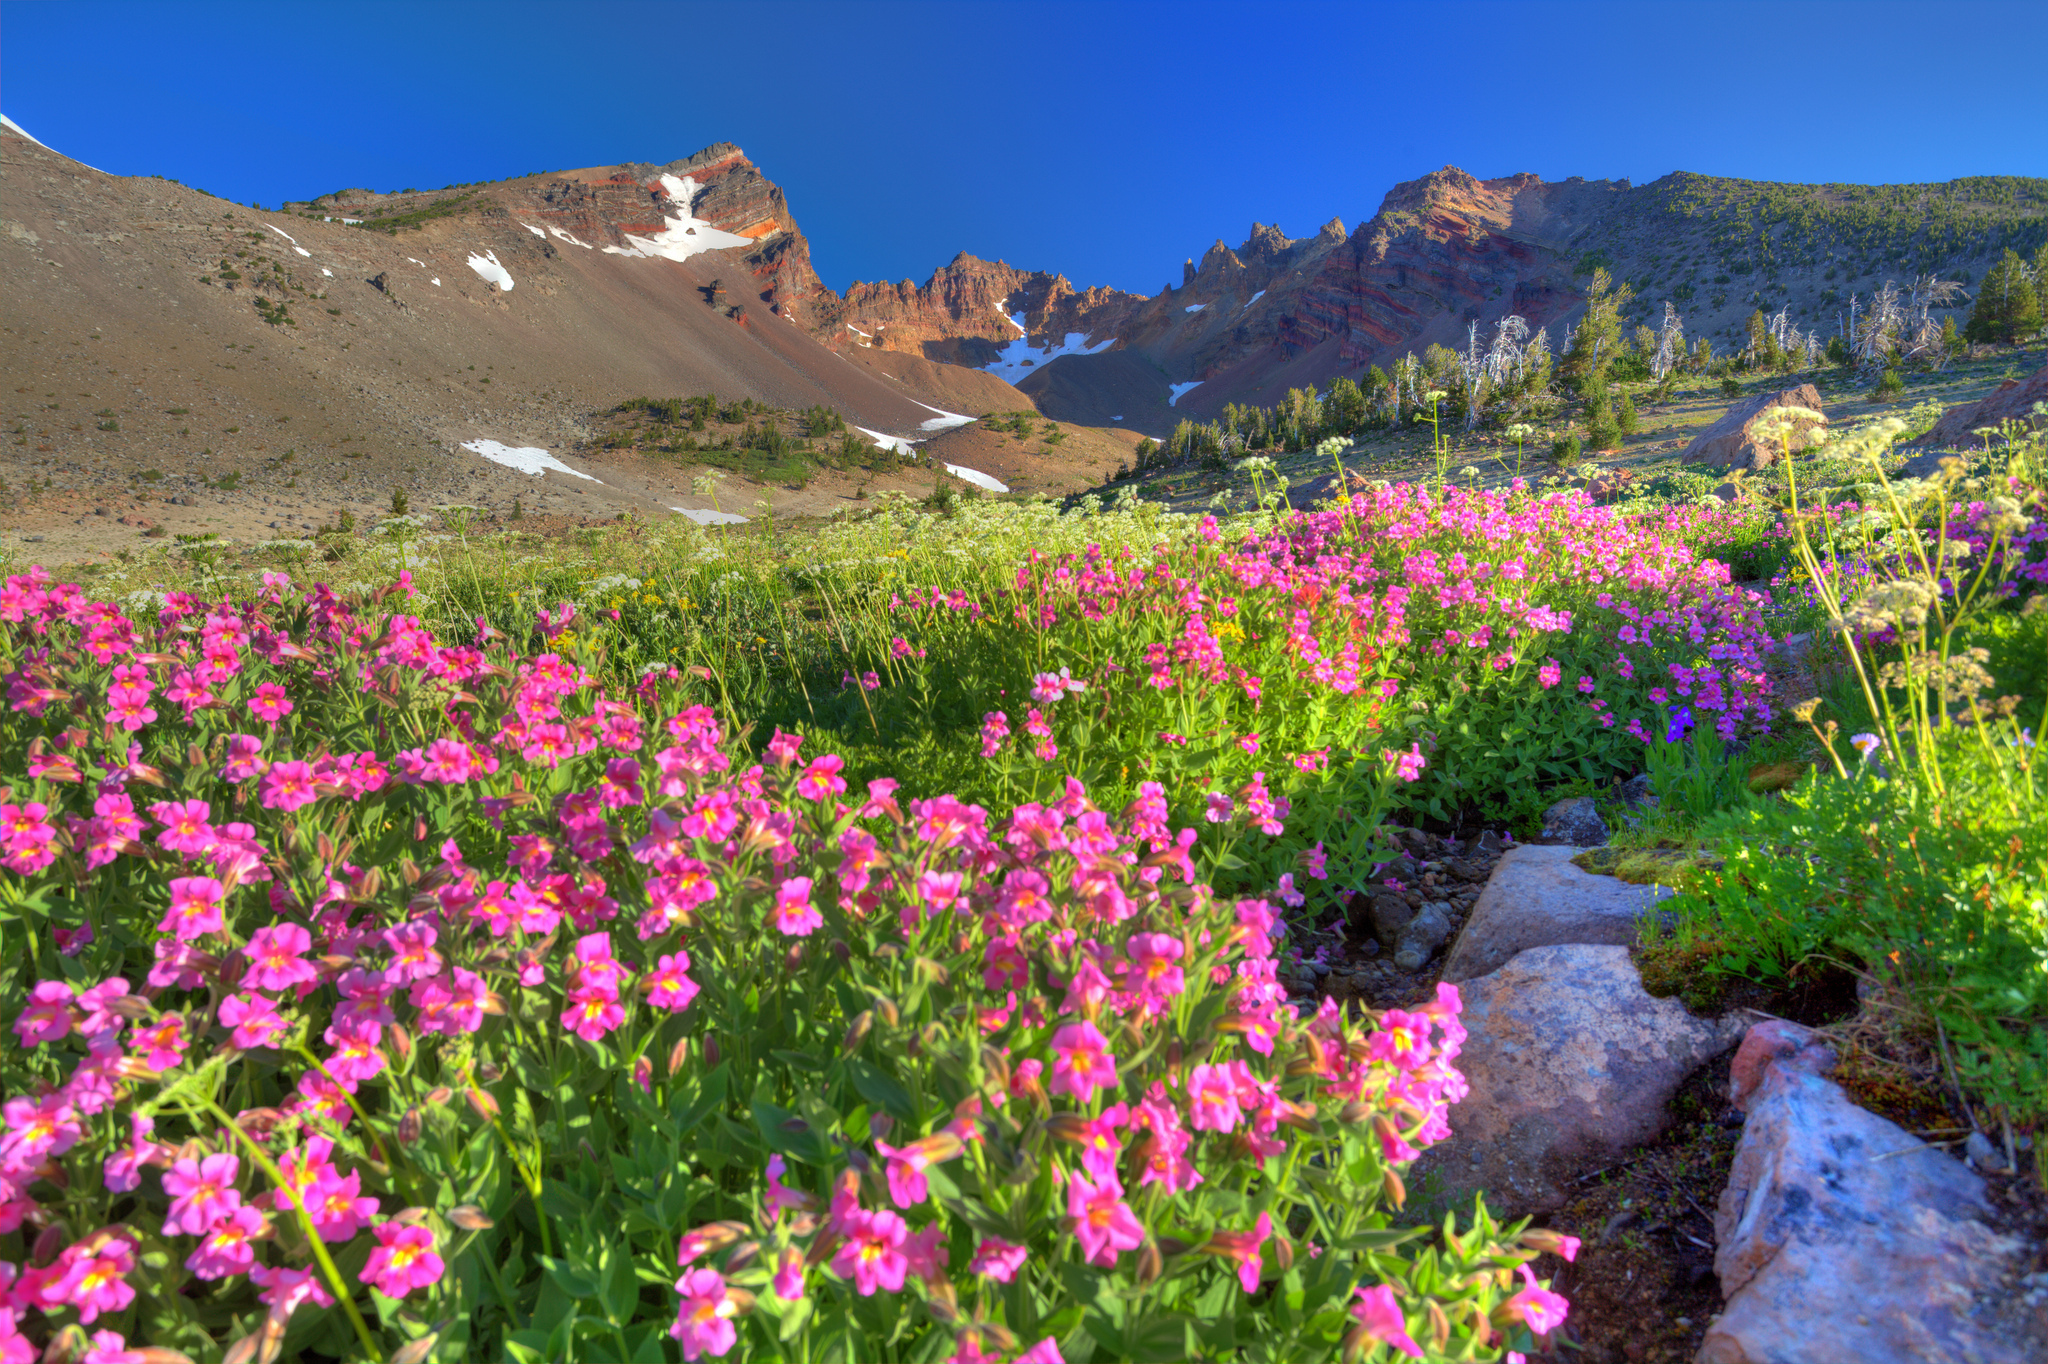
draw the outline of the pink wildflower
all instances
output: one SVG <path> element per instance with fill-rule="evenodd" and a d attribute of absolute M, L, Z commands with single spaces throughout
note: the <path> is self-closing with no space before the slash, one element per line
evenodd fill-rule
<path fill-rule="evenodd" d="M 182 943 L 204 936 L 224 931 L 222 909 L 227 891 L 218 880 L 210 877 L 181 877 L 170 880 L 170 907 L 158 925 L 160 931 L 171 933 Z"/>
<path fill-rule="evenodd" d="M 1108 1050 L 1106 1039 L 1093 1022 L 1084 1021 L 1059 1027 L 1052 1040 L 1052 1047 L 1057 1055 L 1049 1088 L 1052 1093 L 1069 1095 L 1086 1104 L 1098 1088 L 1114 1088 L 1118 1082 L 1115 1058 Z"/>
<path fill-rule="evenodd" d="M 1568 1304 L 1565 1298 L 1539 1285 L 1526 1264 L 1518 1267 L 1526 1286 L 1505 1304 L 1507 1314 L 1526 1323 L 1533 1332 L 1541 1336 L 1556 1330 L 1568 1316 Z"/>
<path fill-rule="evenodd" d="M 786 935 L 794 937 L 807 936 L 824 924 L 823 916 L 811 903 L 812 878 L 799 876 L 788 878 L 778 887 L 773 919 L 776 928 Z"/>
<path fill-rule="evenodd" d="M 362 1281 L 370 1284 L 387 1297 L 401 1299 L 416 1288 L 429 1286 L 439 1281 L 444 1269 L 443 1261 L 434 1249 L 434 1236 L 430 1229 L 421 1225 L 408 1225 L 387 1221 L 372 1228 L 378 1245 L 372 1250 L 360 1276 Z"/>
<path fill-rule="evenodd" d="M 294 707 L 285 688 L 279 684 L 266 682 L 257 686 L 248 704 L 248 710 L 258 719 L 273 725 L 293 711 Z"/>
<path fill-rule="evenodd" d="M 202 1280 L 214 1280 L 248 1272 L 254 1264 L 253 1239 L 262 1235 L 267 1228 L 262 1214 L 252 1207 L 244 1205 L 235 1208 L 215 1221 L 186 1261 L 186 1267 Z"/>
<path fill-rule="evenodd" d="M 1361 1287 L 1356 1290 L 1357 1299 L 1351 1306 L 1351 1312 L 1359 1324 L 1358 1330 L 1366 1342 L 1386 1343 L 1412 1358 L 1424 1358 L 1424 1352 L 1407 1331 L 1405 1318 L 1393 1289 L 1385 1284 L 1369 1288 Z"/>
<path fill-rule="evenodd" d="M 729 1295 L 724 1279 L 715 1269 L 701 1268 L 686 1271 L 673 1285 L 681 1298 L 676 1319 L 669 1333 L 681 1342 L 685 1361 L 695 1360 L 704 1355 L 723 1357 L 736 1343 L 736 1329 L 731 1319 L 737 1313 L 738 1305 Z"/>
<path fill-rule="evenodd" d="M 910 1265 L 902 1249 L 908 1233 L 902 1218 L 889 1211 L 870 1211 L 857 1208 L 849 1209 L 839 1224 L 842 1241 L 832 1261 L 832 1270 L 844 1279 L 851 1279 L 861 1297 L 872 1296 L 878 1288 L 901 1292 Z"/>
<path fill-rule="evenodd" d="M 1076 1172 L 1067 1177 L 1067 1208 L 1071 1227 L 1089 1263 L 1105 1267 L 1113 1265 L 1121 1251 L 1137 1249 L 1145 1240 L 1144 1229 L 1123 1198 L 1122 1186 L 1113 1176 L 1095 1184 L 1084 1174 Z"/>
<path fill-rule="evenodd" d="M 318 975 L 317 967 L 302 959 L 313 943 L 306 928 L 289 922 L 255 930 L 243 951 L 249 965 L 240 982 L 244 989 L 280 990 L 314 981 Z"/>
<path fill-rule="evenodd" d="M 968 1267 L 970 1272 L 1004 1284 L 1012 1282 L 1028 1257 L 1028 1248 L 994 1237 L 984 1237 L 977 1245 Z"/>

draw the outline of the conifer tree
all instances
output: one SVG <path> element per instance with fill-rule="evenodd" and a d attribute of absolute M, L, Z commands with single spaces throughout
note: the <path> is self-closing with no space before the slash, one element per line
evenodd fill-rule
<path fill-rule="evenodd" d="M 2041 329 L 2043 314 L 2042 300 L 2036 273 L 2017 252 L 2007 249 L 1998 263 L 1987 272 L 1982 282 L 1965 334 L 1971 342 L 2017 343 Z"/>

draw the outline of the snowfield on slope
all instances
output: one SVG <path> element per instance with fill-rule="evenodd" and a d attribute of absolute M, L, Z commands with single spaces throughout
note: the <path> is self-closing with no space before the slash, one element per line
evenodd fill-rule
<path fill-rule="evenodd" d="M 1192 381 L 1194 382 L 1170 384 L 1171 394 L 1169 401 L 1169 406 L 1177 406 L 1178 400 L 1188 392 L 1200 386 L 1203 381 Z"/>
<path fill-rule="evenodd" d="M 481 254 L 471 253 L 467 260 L 469 267 L 481 277 L 497 286 L 500 291 L 509 292 L 515 287 L 513 277 L 498 261 L 493 249 Z"/>
<path fill-rule="evenodd" d="M 706 221 L 695 218 L 693 212 L 694 199 L 701 190 L 692 177 L 663 174 L 660 181 L 679 210 L 679 215 L 666 215 L 669 225 L 661 232 L 645 238 L 622 232 L 631 247 L 604 246 L 603 253 L 642 258 L 661 258 L 682 263 L 697 254 L 714 249 L 747 248 L 754 244 L 750 239 L 715 228 Z"/>
<path fill-rule="evenodd" d="M 1020 336 L 1007 344 L 996 361 L 982 368 L 1013 385 L 1035 369 L 1061 356 L 1070 354 L 1087 355 L 1099 352 L 1115 344 L 1116 338 L 1112 337 L 1092 346 L 1087 344 L 1087 337 L 1081 333 L 1067 333 L 1062 343 L 1041 348 L 1031 346 L 1028 336 Z M 1025 330 L 1023 314 L 1012 314 L 1010 320 L 1021 331 Z"/>
<path fill-rule="evenodd" d="M 535 447 L 508 447 L 494 440 L 480 439 L 462 443 L 461 448 L 471 451 L 493 462 L 532 476 L 541 476 L 550 469 L 601 484 L 601 480 L 566 465 L 546 450 Z"/>

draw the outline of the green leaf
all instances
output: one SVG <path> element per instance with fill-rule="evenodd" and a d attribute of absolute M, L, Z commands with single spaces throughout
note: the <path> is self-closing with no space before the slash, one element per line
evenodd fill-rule
<path fill-rule="evenodd" d="M 538 1259 L 551 1281 L 572 1299 L 583 1300 L 596 1296 L 600 1290 L 601 1284 L 597 1274 L 588 1269 L 553 1256 L 539 1255 Z"/>

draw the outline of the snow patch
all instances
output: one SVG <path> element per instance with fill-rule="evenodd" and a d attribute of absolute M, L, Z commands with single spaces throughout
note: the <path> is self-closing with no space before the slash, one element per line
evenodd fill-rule
<path fill-rule="evenodd" d="M 936 418 L 923 422 L 919 429 L 928 432 L 937 432 L 973 423 L 978 418 L 936 408 L 913 399 L 915 404 L 937 414 Z"/>
<path fill-rule="evenodd" d="M 623 248 L 608 245 L 603 248 L 604 253 L 643 258 L 660 258 L 681 262 L 708 250 L 752 247 L 751 239 L 717 229 L 708 222 L 693 217 L 694 198 L 702 191 L 693 178 L 663 174 L 659 179 L 679 211 L 676 215 L 666 217 L 669 225 L 661 232 L 647 237 L 623 234 L 631 246 Z"/>
<path fill-rule="evenodd" d="M 855 427 L 855 429 L 870 437 L 882 448 L 894 451 L 902 455 L 914 457 L 917 453 L 914 446 L 908 439 L 890 436 L 867 428 Z"/>
<path fill-rule="evenodd" d="M 560 228 L 550 225 L 548 230 L 558 239 L 587 250 L 593 249 L 590 244 L 582 242 L 572 234 Z"/>
<path fill-rule="evenodd" d="M 1028 331 L 1024 323 L 1022 313 L 1006 315 L 1006 320 L 1019 331 L 1020 335 L 1028 335 Z"/>
<path fill-rule="evenodd" d="M 984 367 L 984 371 L 1015 384 L 1035 369 L 1061 356 L 1072 354 L 1087 355 L 1099 352 L 1116 343 L 1114 336 L 1092 346 L 1088 345 L 1086 335 L 1082 333 L 1067 333 L 1062 342 L 1041 348 L 1032 347 L 1027 336 L 1020 336 L 1007 344 L 996 361 Z M 1013 315 L 1010 320 L 1023 331 L 1022 313 Z"/>
<path fill-rule="evenodd" d="M 1199 387 L 1203 381 L 1194 381 L 1187 383 L 1170 385 L 1171 391 L 1171 396 L 1169 400 L 1169 406 L 1176 406 L 1179 398 L 1195 388 Z"/>
<path fill-rule="evenodd" d="M 701 525 L 744 524 L 750 519 L 740 514 L 708 509 L 698 509 L 679 507 L 669 508 Z"/>
<path fill-rule="evenodd" d="M 550 469 L 595 482 L 600 481 L 561 462 L 546 450 L 535 447 L 509 447 L 493 440 L 481 439 L 463 443 L 461 448 L 474 452 L 490 461 L 532 476 L 540 476 Z"/>
<path fill-rule="evenodd" d="M 521 223 L 520 225 L 533 234 L 545 240 L 547 234 L 542 227 L 530 224 Z"/>
<path fill-rule="evenodd" d="M 965 466 L 947 464 L 943 466 L 949 473 L 968 483 L 992 492 L 1005 493 L 1010 491 L 1007 485 L 992 476 Z"/>
<path fill-rule="evenodd" d="M 265 225 L 270 230 L 277 233 L 295 246 L 297 245 L 295 238 L 274 225 L 266 223 Z"/>
<path fill-rule="evenodd" d="M 1192 304 L 1185 307 L 1184 312 L 1191 314 L 1205 310 L 1209 305 L 1205 303 Z"/>
<path fill-rule="evenodd" d="M 441 285 L 441 281 L 437 276 L 430 281 L 434 286 L 438 287 Z"/>
<path fill-rule="evenodd" d="M 1243 308 L 1247 310 L 1261 298 L 1267 291 L 1262 289 L 1254 294 L 1246 303 Z"/>
<path fill-rule="evenodd" d="M 293 249 L 301 256 L 310 258 L 312 253 L 308 250 L 295 244 Z"/>
<path fill-rule="evenodd" d="M 1110 419 L 1113 421 L 1121 421 L 1125 419 L 1122 414 L 1116 414 Z"/>
<path fill-rule="evenodd" d="M 333 277 L 331 270 L 323 267 L 321 271 L 323 276 L 331 278 Z"/>
<path fill-rule="evenodd" d="M 416 258 L 407 257 L 406 259 L 412 263 L 421 266 L 421 268 L 427 268 L 425 262 L 421 261 Z"/>
<path fill-rule="evenodd" d="M 471 253 L 467 260 L 469 267 L 482 278 L 494 284 L 500 291 L 509 292 L 515 287 L 513 278 L 498 261 L 494 249 L 482 254 Z"/>

